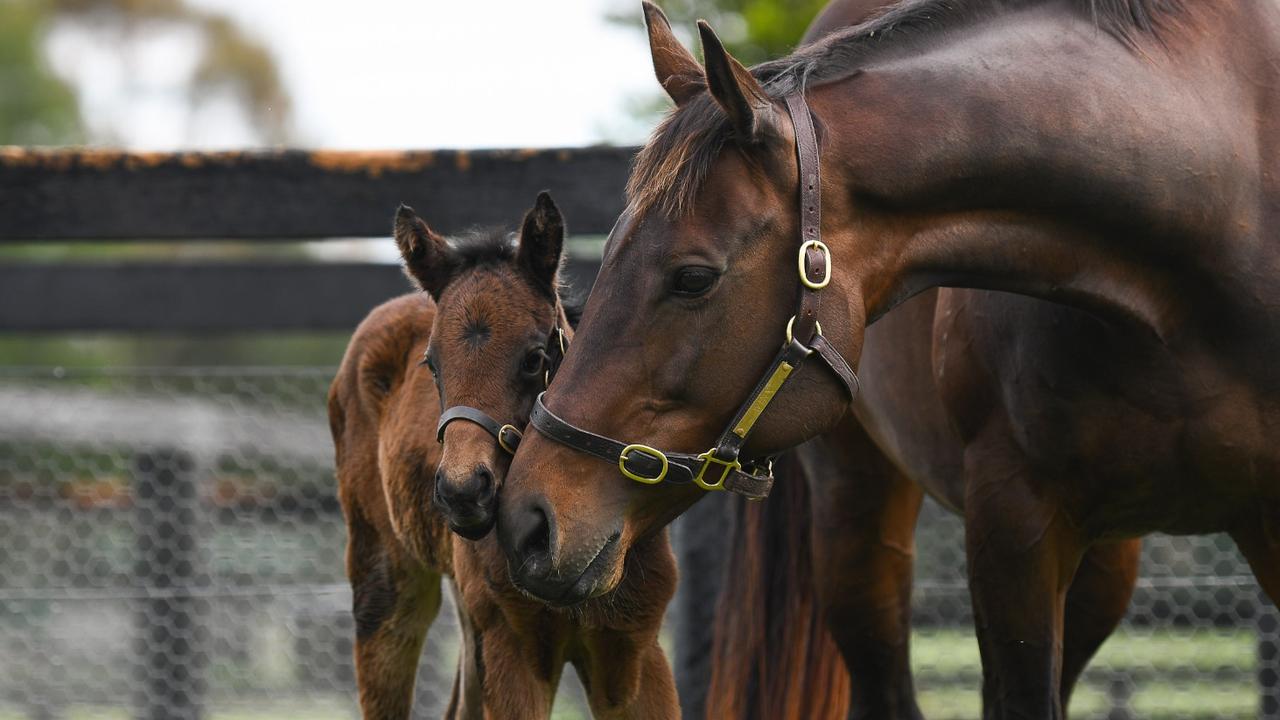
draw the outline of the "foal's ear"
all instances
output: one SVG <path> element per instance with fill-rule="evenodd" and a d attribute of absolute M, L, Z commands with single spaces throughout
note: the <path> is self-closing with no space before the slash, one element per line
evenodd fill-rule
<path fill-rule="evenodd" d="M 554 296 L 556 290 L 557 274 L 560 265 L 565 231 L 562 215 L 548 192 L 544 191 L 538 195 L 535 205 L 525 216 L 521 230 L 517 258 L 518 264 L 540 288 Z"/>
<path fill-rule="evenodd" d="M 730 55 L 714 32 L 704 20 L 698 20 L 698 26 L 704 53 L 706 80 L 709 91 L 728 116 L 740 142 L 753 143 L 762 140 L 774 119 L 775 112 L 772 102 L 763 88 L 753 75 L 738 61 Z"/>
<path fill-rule="evenodd" d="M 409 206 L 401 204 L 397 210 L 394 227 L 394 237 L 404 263 L 406 274 L 421 288 L 437 300 L 454 273 L 455 265 L 448 248 L 447 240 L 433 231 Z"/>
<path fill-rule="evenodd" d="M 663 11 L 648 0 L 642 2 L 655 74 L 659 82 L 678 107 L 706 88 L 702 69 L 693 56 L 676 38 Z"/>

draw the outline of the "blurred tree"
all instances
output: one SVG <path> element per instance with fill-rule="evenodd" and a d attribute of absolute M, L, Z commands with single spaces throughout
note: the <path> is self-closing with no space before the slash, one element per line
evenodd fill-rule
<path fill-rule="evenodd" d="M 76 98 L 70 88 L 47 67 L 40 48 L 41 27 L 45 21 L 45 8 L 35 3 L 8 2 L 0 10 L 0 86 L 0 144 L 46 144 L 80 142 L 84 139 Z"/>
<path fill-rule="evenodd" d="M 706 19 L 733 55 L 747 66 L 788 54 L 799 41 L 810 22 L 829 0 L 655 0 L 670 20 L 674 30 L 685 45 L 698 54 L 696 19 Z M 601 129 L 604 136 L 634 136 L 636 127 L 651 127 L 671 105 L 667 96 L 657 89 L 656 82 L 654 92 L 628 100 L 624 112 L 630 116 L 630 122 L 617 122 L 614 127 Z M 638 0 L 614 0 L 613 8 L 607 15 L 608 21 L 644 32 L 643 14 Z"/>
<path fill-rule="evenodd" d="M 120 40 L 111 44 L 122 56 L 129 51 L 130 41 L 156 32 L 191 31 L 200 41 L 196 69 L 184 90 L 188 106 L 195 108 L 213 97 L 230 97 L 243 110 L 263 142 L 281 143 L 288 135 L 290 119 L 290 101 L 270 52 L 221 14 L 193 7 L 183 0 L 0 0 L 0 143 L 35 144 L 81 142 L 87 139 L 72 89 L 48 68 L 40 45 L 54 22 L 69 22 L 95 33 L 113 33 Z"/>
<path fill-rule="evenodd" d="M 697 43 L 690 42 L 696 34 L 694 24 L 697 19 L 706 19 L 733 55 L 747 66 L 784 55 L 793 49 L 816 14 L 827 4 L 827 0 L 659 0 L 659 4 L 667 15 L 677 33 L 692 47 Z M 611 21 L 643 30 L 643 19 L 638 1 L 624 0 L 608 15 Z"/>

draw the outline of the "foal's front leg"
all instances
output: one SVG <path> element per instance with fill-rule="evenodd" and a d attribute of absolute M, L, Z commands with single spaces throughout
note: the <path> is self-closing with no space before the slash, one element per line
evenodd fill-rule
<path fill-rule="evenodd" d="M 647 641 L 640 648 L 632 647 L 630 638 L 620 638 L 618 643 L 601 643 L 585 663 L 576 663 L 580 678 L 583 682 L 593 718 L 597 720 L 655 720 L 680 717 L 680 706 L 672 672 L 664 652 L 654 638 Z"/>
<path fill-rule="evenodd" d="M 510 626 L 499 621 L 474 631 L 474 645 L 469 648 L 471 668 L 477 672 L 483 703 L 483 713 L 466 716 L 498 720 L 544 720 L 550 716 L 563 665 L 563 658 L 559 648 L 560 640 L 554 631 L 517 634 Z"/>
<path fill-rule="evenodd" d="M 381 720 L 398 720 L 410 717 L 416 673 L 426 633 L 437 614 L 441 603 L 441 575 L 411 562 L 398 562 L 386 547 L 374 542 L 365 542 L 358 529 L 352 529 L 348 551 L 348 570 L 353 592 L 353 612 L 356 628 L 355 659 L 359 699 L 363 717 Z"/>

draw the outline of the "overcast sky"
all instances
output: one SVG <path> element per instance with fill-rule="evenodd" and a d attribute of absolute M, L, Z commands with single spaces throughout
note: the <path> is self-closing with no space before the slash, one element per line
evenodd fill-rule
<path fill-rule="evenodd" d="M 294 104 L 295 144 L 340 148 L 454 148 L 582 145 L 600 141 L 639 142 L 647 129 L 629 118 L 628 103 L 658 90 L 642 34 L 606 23 L 604 12 L 626 0 L 558 0 L 546 3 L 527 0 L 362 0 L 358 2 L 302 0 L 189 0 L 195 4 L 224 12 L 273 51 Z M 57 69 L 76 78 L 85 114 L 105 141 L 137 149 L 170 149 L 183 146 L 212 148 L 244 146 L 250 136 L 237 113 L 214 107 L 196 117 L 187 117 L 173 89 L 192 67 L 191 39 L 169 33 L 167 38 L 145 43 L 124 67 L 83 32 L 65 31 L 54 33 L 51 56 Z"/>

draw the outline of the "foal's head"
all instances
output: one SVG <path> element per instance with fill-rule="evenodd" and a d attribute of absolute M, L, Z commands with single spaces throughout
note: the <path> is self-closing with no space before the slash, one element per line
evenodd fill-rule
<path fill-rule="evenodd" d="M 401 206 L 395 222 L 395 238 L 409 275 L 436 301 L 437 309 L 422 368 L 433 375 L 443 411 L 463 405 L 482 412 L 499 425 L 510 424 L 496 439 L 482 424 L 472 420 L 451 421 L 442 429 L 443 454 L 435 476 L 434 501 L 456 533 L 473 540 L 485 536 L 495 523 L 497 498 L 518 433 L 525 426 L 533 400 L 548 382 L 549 343 L 559 343 L 567 322 L 558 295 L 558 274 L 565 230 L 561 214 L 548 194 L 543 192 L 524 220 L 519 234 L 491 233 L 449 240 L 435 233 L 406 206 Z M 435 433 L 435 427 L 420 430 Z"/>

